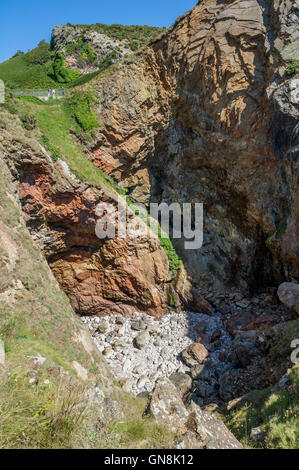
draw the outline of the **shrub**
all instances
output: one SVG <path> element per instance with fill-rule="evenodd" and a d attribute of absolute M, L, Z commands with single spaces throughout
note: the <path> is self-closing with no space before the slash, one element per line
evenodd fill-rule
<path fill-rule="evenodd" d="M 100 123 L 98 121 L 97 116 L 95 112 L 92 108 L 92 106 L 96 101 L 94 96 L 91 91 L 86 91 L 84 92 L 73 92 L 71 96 L 67 99 L 65 104 L 66 108 L 75 119 L 76 121 L 85 132 L 87 132 L 95 128 L 99 127 Z"/>
<path fill-rule="evenodd" d="M 41 139 L 42 143 L 47 151 L 51 154 L 51 157 L 54 162 L 62 158 L 61 155 L 60 151 L 50 143 L 49 139 L 43 134 Z"/>
<path fill-rule="evenodd" d="M 299 67 L 299 60 L 293 62 L 286 68 L 285 73 L 286 75 L 290 76 L 296 73 L 296 72 Z"/>
<path fill-rule="evenodd" d="M 21 121 L 23 126 L 26 130 L 33 130 L 36 126 L 37 123 L 35 118 L 33 115 L 27 114 L 25 114 L 20 116 Z"/>
<path fill-rule="evenodd" d="M 10 58 L 14 58 L 25 54 L 24 53 L 22 50 L 17 50 L 16 53 Z"/>
<path fill-rule="evenodd" d="M 52 77 L 60 83 L 68 83 L 74 80 L 80 76 L 80 72 L 73 70 L 67 69 L 64 56 L 62 54 L 58 53 L 57 53 L 53 62 L 48 64 L 48 70 L 47 68 L 48 75 Z"/>

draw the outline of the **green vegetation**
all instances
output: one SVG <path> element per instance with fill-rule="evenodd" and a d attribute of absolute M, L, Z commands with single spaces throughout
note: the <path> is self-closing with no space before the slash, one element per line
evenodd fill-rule
<path fill-rule="evenodd" d="M 239 440 L 247 447 L 283 448 L 288 449 L 294 449 L 299 447 L 299 428 L 298 423 L 299 401 L 298 395 L 299 379 L 299 363 L 286 373 L 292 384 L 293 393 L 282 391 L 274 391 L 267 389 L 250 393 L 226 416 L 225 421 L 227 425 Z M 257 426 L 261 427 L 264 436 L 262 442 L 254 441 L 250 440 L 250 431 Z"/>
<path fill-rule="evenodd" d="M 0 64 L 0 77 L 5 83 L 7 87 L 12 88 L 32 89 L 37 88 L 43 89 L 49 87 L 55 87 L 59 83 L 68 83 L 76 79 L 81 75 L 78 71 L 67 69 L 64 56 L 58 53 L 55 54 L 51 49 L 50 45 L 42 40 L 37 47 L 28 53 L 15 55 L 13 58 Z"/>
<path fill-rule="evenodd" d="M 285 70 L 285 74 L 288 76 L 290 76 L 296 73 L 297 69 L 299 69 L 299 60 L 295 60 L 297 61 L 293 61 L 290 65 L 289 64 Z"/>
<path fill-rule="evenodd" d="M 148 448 L 152 449 L 159 448 L 169 448 L 175 438 L 175 434 L 171 432 L 165 427 L 157 424 L 151 416 L 145 414 L 147 407 L 147 399 L 137 399 L 127 393 L 117 394 L 114 392 L 111 397 L 118 400 L 123 408 L 127 410 L 127 420 L 121 420 L 112 422 L 108 428 L 102 431 L 102 447 L 107 449 L 116 448 L 134 449 L 139 448 Z"/>
<path fill-rule="evenodd" d="M 90 131 L 95 128 L 99 127 L 100 123 L 98 121 L 97 116 L 92 106 L 96 101 L 94 95 L 91 91 L 81 91 L 79 92 L 73 91 L 71 95 L 67 99 L 64 105 L 73 118 L 74 118 L 81 128 L 86 132 Z"/>
<path fill-rule="evenodd" d="M 0 448 L 38 448 L 42 449 L 65 448 L 73 447 L 80 434 L 80 426 L 85 418 L 86 406 L 82 400 L 83 387 L 68 380 L 48 380 L 49 375 L 45 373 L 41 374 L 38 383 L 33 385 L 29 383 L 28 372 L 17 368 L 1 383 L 0 398 L 1 417 L 0 428 Z"/>
<path fill-rule="evenodd" d="M 182 265 L 182 261 L 175 249 L 172 242 L 168 236 L 164 233 L 162 232 L 160 226 L 159 228 L 158 235 L 161 245 L 164 249 L 168 257 L 169 261 L 169 267 L 171 271 L 175 271 L 180 269 Z"/>
<path fill-rule="evenodd" d="M 32 97 L 22 97 L 17 99 L 7 96 L 5 103 L 0 105 L 0 107 L 19 115 L 20 119 L 25 119 L 26 116 L 30 117 L 36 125 L 31 129 L 28 128 L 32 134 L 49 152 L 53 160 L 63 159 L 68 165 L 70 169 L 81 181 L 98 186 L 106 185 L 112 188 L 120 194 L 124 194 L 124 192 L 113 180 L 113 179 L 94 166 L 91 161 L 86 158 L 81 144 L 75 136 L 85 140 L 88 134 L 83 128 L 88 129 L 100 126 L 91 107 L 94 100 L 92 92 L 84 92 L 80 94 L 74 92 L 70 97 L 69 101 L 63 102 L 52 100 L 47 103 Z"/>
<path fill-rule="evenodd" d="M 81 74 L 75 70 L 67 69 L 65 59 L 63 54 L 57 53 L 55 56 L 54 61 L 48 64 L 47 69 L 47 74 L 51 77 L 56 81 L 60 83 L 69 83 L 77 79 Z"/>
<path fill-rule="evenodd" d="M 124 25 L 116 24 L 109 25 L 97 23 L 96 24 L 86 25 L 79 24 L 79 25 L 68 25 L 75 28 L 80 27 L 82 32 L 95 31 L 104 34 L 113 39 L 124 42 L 124 47 L 127 47 L 134 51 L 145 46 L 150 41 L 158 38 L 159 36 L 167 31 L 167 27 L 159 28 L 149 26 L 133 25 L 128 26 Z"/>
<path fill-rule="evenodd" d="M 182 265 L 182 261 L 175 249 L 171 240 L 167 234 L 163 232 L 160 226 L 157 221 L 151 218 L 145 208 L 139 205 L 132 202 L 129 197 L 126 197 L 127 203 L 134 212 L 141 220 L 148 225 L 151 229 L 158 237 L 161 245 L 165 251 L 168 257 L 169 263 L 169 267 L 170 271 L 176 271 L 180 269 Z"/>
<path fill-rule="evenodd" d="M 87 83 L 97 76 L 100 72 L 100 70 L 93 72 L 83 75 L 82 75 L 76 79 L 72 82 L 68 84 L 68 87 L 74 87 L 81 86 Z"/>
<path fill-rule="evenodd" d="M 45 135 L 43 134 L 41 138 L 42 143 L 47 151 L 50 153 L 51 157 L 54 162 L 62 158 L 62 156 L 60 150 L 59 150 L 50 143 L 49 138 Z"/>
<path fill-rule="evenodd" d="M 47 74 L 48 67 L 47 63 L 52 59 L 52 53 L 50 49 L 50 45 L 43 41 L 34 49 L 26 54 L 18 55 L 7 61 L 0 64 L 0 77 L 9 88 L 21 88 L 25 89 L 36 88 L 45 88 L 55 86 L 55 81 Z"/>
<path fill-rule="evenodd" d="M 82 60 L 86 62 L 91 64 L 95 62 L 97 59 L 97 55 L 88 42 L 84 41 L 83 37 L 82 36 L 74 43 L 67 44 L 65 49 L 67 54 L 79 54 Z"/>

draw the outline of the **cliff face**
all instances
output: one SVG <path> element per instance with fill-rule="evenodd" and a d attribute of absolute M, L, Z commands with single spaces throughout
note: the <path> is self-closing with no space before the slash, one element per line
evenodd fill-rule
<path fill-rule="evenodd" d="M 4 131 L 2 141 L 2 150 L 19 185 L 19 196 L 28 226 L 32 235 L 43 251 L 55 276 L 63 290 L 67 293 L 76 312 L 83 315 L 99 315 L 114 314 L 129 315 L 139 308 L 151 315 L 160 315 L 165 312 L 170 293 L 169 261 L 157 238 L 135 238 L 100 240 L 96 234 L 96 224 L 98 220 L 96 213 L 97 204 L 109 203 L 117 207 L 117 193 L 108 187 L 96 188 L 82 183 L 73 176 L 62 161 L 53 164 L 43 147 L 36 149 L 15 140 L 15 135 Z"/>
<path fill-rule="evenodd" d="M 98 81 L 97 88 L 100 104 L 98 110 L 102 126 L 89 149 L 93 162 L 128 187 L 132 198 L 142 202 L 203 202 L 205 212 L 204 245 L 199 251 L 182 250 L 182 243 L 176 243 L 194 284 L 204 293 L 213 292 L 216 296 L 233 287 L 251 291 L 262 285 L 277 284 L 283 279 L 299 281 L 298 253 L 298 91 L 299 81 L 297 75 L 289 77 L 284 75 L 285 67 L 295 59 L 299 43 L 298 32 L 298 2 L 282 1 L 267 2 L 252 0 L 232 2 L 228 1 L 204 0 L 175 24 L 171 31 L 125 67 Z"/>
<path fill-rule="evenodd" d="M 118 62 L 149 42 L 149 40 L 158 37 L 161 33 L 166 31 L 166 28 L 158 28 L 147 26 L 137 26 L 107 25 L 98 23 L 91 25 L 75 25 L 67 24 L 54 27 L 52 33 L 51 42 L 54 50 L 65 55 L 66 62 L 68 67 L 79 71 L 84 74 L 98 71 L 99 68 Z"/>

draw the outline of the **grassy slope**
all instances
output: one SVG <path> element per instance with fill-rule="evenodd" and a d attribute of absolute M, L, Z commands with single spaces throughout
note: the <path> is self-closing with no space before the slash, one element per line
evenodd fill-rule
<path fill-rule="evenodd" d="M 224 420 L 227 426 L 242 443 L 246 447 L 255 447 L 291 449 L 298 449 L 299 445 L 299 429 L 298 424 L 299 402 L 298 396 L 299 388 L 299 363 L 287 373 L 293 385 L 294 392 L 290 393 L 286 391 L 266 389 L 249 393 L 232 411 L 227 414 Z M 250 440 L 251 430 L 257 427 L 261 427 L 263 434 L 263 442 Z"/>
<path fill-rule="evenodd" d="M 76 134 L 80 137 L 82 130 L 66 107 L 62 102 L 56 102 L 48 104 L 34 100 L 18 99 L 14 101 L 17 111 L 20 116 L 31 116 L 35 119 L 37 124 L 36 128 L 28 133 L 45 145 L 43 135 L 48 142 L 50 153 L 54 151 L 54 159 L 59 157 L 65 161 L 69 166 L 72 172 L 81 180 L 87 183 L 98 186 L 107 185 L 119 192 L 122 192 L 119 187 L 101 171 L 94 166 L 91 161 L 87 159 L 82 147 L 75 135 Z"/>
<path fill-rule="evenodd" d="M 0 77 L 9 88 L 19 88 L 23 89 L 38 88 L 44 89 L 48 87 L 64 86 L 62 83 L 58 83 L 48 75 L 48 65 L 53 62 L 55 54 L 51 49 L 50 44 L 43 41 L 35 49 L 25 54 L 10 59 L 0 64 Z M 167 30 L 164 28 L 158 28 L 147 26 L 138 26 L 106 25 L 96 24 L 94 25 L 80 25 L 83 31 L 90 31 L 94 30 L 103 33 L 110 37 L 121 41 L 125 40 L 125 44 L 133 51 L 136 51 L 147 44 L 152 39 L 154 39 Z M 77 79 L 75 79 L 73 84 L 77 85 Z M 83 84 L 79 79 L 78 84 Z M 86 43 L 82 44 L 86 47 Z"/>
<path fill-rule="evenodd" d="M 299 428 L 298 423 L 299 401 L 299 364 L 295 364 L 288 372 L 287 375 L 292 385 L 292 390 L 287 391 L 279 390 L 275 387 L 262 390 L 254 391 L 245 396 L 241 401 L 228 412 L 224 412 L 224 419 L 226 424 L 241 442 L 247 447 L 284 448 L 299 448 Z M 277 364 L 285 364 L 292 351 L 290 344 L 294 338 L 298 338 L 299 330 L 299 320 L 295 320 L 278 326 L 275 339 L 272 341 L 270 354 L 273 361 Z M 264 437 L 263 442 L 250 440 L 251 429 L 256 427 L 261 427 Z"/>
<path fill-rule="evenodd" d="M 50 45 L 46 43 L 42 43 L 30 52 L 10 59 L 0 64 L 0 79 L 2 79 L 9 88 L 21 88 L 25 89 L 36 88 L 44 88 L 56 86 L 56 82 L 47 75 L 47 62 L 51 60 L 51 56 Z"/>
<path fill-rule="evenodd" d="M 4 341 L 6 353 L 6 366 L 0 366 L 0 448 L 132 448 L 166 448 L 171 445 L 174 436 L 162 426 L 156 425 L 152 418 L 143 418 L 147 400 L 135 398 L 123 392 L 110 376 L 100 355 L 96 352 L 91 356 L 78 338 L 81 330 L 81 323 L 72 310 L 67 297 L 59 288 L 50 271 L 46 262 L 33 242 L 22 219 L 18 203 L 14 201 L 15 189 L 5 162 L 0 157 L 0 339 Z M 84 395 L 87 386 L 98 383 L 108 397 L 118 401 L 125 416 L 119 421 L 99 426 L 101 417 L 98 410 L 88 405 Z M 15 142 L 38 153 L 38 146 L 33 135 L 22 128 L 19 120 L 4 107 L 0 105 L 0 124 L 4 138 L 7 134 Z M 84 383 L 77 378 L 72 361 L 76 361 L 88 371 L 89 381 Z M 37 374 L 33 368 L 28 356 L 42 356 L 48 359 Z M 11 291 L 17 280 L 21 287 L 11 296 Z M 8 265 L 14 258 L 16 264 Z M 6 301 L 5 292 L 10 294 Z M 58 366 L 64 367 L 63 373 Z"/>

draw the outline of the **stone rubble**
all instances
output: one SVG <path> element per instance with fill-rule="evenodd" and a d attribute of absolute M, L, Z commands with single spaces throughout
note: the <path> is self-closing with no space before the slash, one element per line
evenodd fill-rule
<path fill-rule="evenodd" d="M 127 391 L 137 395 L 142 392 L 152 392 L 158 379 L 171 376 L 176 373 L 188 373 L 194 377 L 202 371 L 199 364 L 197 372 L 192 369 L 192 375 L 190 368 L 182 359 L 182 352 L 195 343 L 198 338 L 198 333 L 202 331 L 201 344 L 197 343 L 205 352 L 204 345 L 209 351 L 207 360 L 203 357 L 207 362 L 207 370 L 213 369 L 216 374 L 220 375 L 232 366 L 227 362 L 218 360 L 231 346 L 234 341 L 227 331 L 225 323 L 222 318 L 222 314 L 218 312 L 212 317 L 206 314 L 180 311 L 170 313 L 158 318 L 153 318 L 143 313 L 135 312 L 131 318 L 127 318 L 114 316 L 102 318 L 96 317 L 83 317 L 83 321 L 92 333 L 96 345 L 104 355 L 117 380 L 121 382 Z M 212 342 L 217 337 L 217 343 L 214 347 L 210 347 Z"/>

